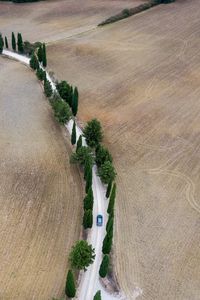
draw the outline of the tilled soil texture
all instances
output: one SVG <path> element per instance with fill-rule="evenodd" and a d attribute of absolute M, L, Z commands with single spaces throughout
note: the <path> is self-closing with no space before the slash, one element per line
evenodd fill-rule
<path fill-rule="evenodd" d="M 0 32 L 8 37 L 10 42 L 11 32 L 13 31 L 16 33 L 21 31 L 24 40 L 35 41 L 53 42 L 67 38 L 75 34 L 79 34 L 82 32 L 92 31 L 102 21 L 126 8 L 135 7 L 147 1 L 145 0 L 106 0 L 102 1 L 94 0 L 56 0 L 48 1 L 46 0 L 33 3 L 23 4 L 16 4 L 0 1 Z"/>
<path fill-rule="evenodd" d="M 72 245 L 79 237 L 81 228 L 82 192 L 82 185 L 78 170 L 68 162 L 71 151 L 65 132 L 55 120 L 50 105 L 44 96 L 41 88 L 34 74 L 29 69 L 17 62 L 11 61 L 5 58 L 0 58 L 0 147 L 0 235 L 0 299 L 9 300 L 15 299 L 26 300 L 34 299 L 41 300 L 52 299 L 52 297 L 61 297 L 63 292 L 68 264 L 68 255 Z"/>
<path fill-rule="evenodd" d="M 79 87 L 80 99 L 79 119 L 86 121 L 97 116 L 103 124 L 105 135 L 105 142 L 113 156 L 118 175 L 117 179 L 118 193 L 117 192 L 113 261 L 119 284 L 129 300 L 134 299 L 134 287 L 140 287 L 144 293 L 137 299 L 156 300 L 200 300 L 200 294 L 200 233 L 199 229 L 200 223 L 200 50 L 200 17 L 199 0 L 180 0 L 168 5 L 161 5 L 140 14 L 119 22 L 50 46 L 48 50 L 49 65 L 60 79 L 65 79 Z"/>

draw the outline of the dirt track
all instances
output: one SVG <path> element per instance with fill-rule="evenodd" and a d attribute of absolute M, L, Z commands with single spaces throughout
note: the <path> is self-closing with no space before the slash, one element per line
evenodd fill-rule
<path fill-rule="evenodd" d="M 1 164 L 0 173 L 0 263 L 0 299 L 10 300 L 15 299 L 29 300 L 33 299 L 44 300 L 62 296 L 67 266 L 67 257 L 71 246 L 80 234 L 81 213 L 82 209 L 80 203 L 82 199 L 81 182 L 77 169 L 69 164 L 70 146 L 64 142 L 64 133 L 54 119 L 50 106 L 42 95 L 42 91 L 33 73 L 27 68 L 19 63 L 0 57 L 0 80 L 1 84 L 0 97 L 0 134 L 1 138 L 0 149 Z"/>

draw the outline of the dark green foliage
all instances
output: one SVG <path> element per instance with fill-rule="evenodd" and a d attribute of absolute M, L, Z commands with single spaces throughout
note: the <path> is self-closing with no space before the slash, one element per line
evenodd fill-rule
<path fill-rule="evenodd" d="M 91 164 L 92 166 L 94 162 L 94 160 L 93 156 L 92 151 L 89 147 L 83 146 L 82 146 L 76 151 L 78 152 L 73 153 L 71 157 L 71 163 L 79 163 L 83 166 L 85 166 L 86 160 L 88 160 Z"/>
<path fill-rule="evenodd" d="M 106 226 L 106 230 L 110 237 L 113 236 L 113 231 L 114 223 L 114 219 L 111 215 L 111 218 L 110 215 Z"/>
<path fill-rule="evenodd" d="M 78 100 L 79 94 L 78 96 L 78 91 L 77 87 L 75 87 L 73 95 L 72 104 L 72 112 L 74 116 L 76 116 L 78 109 Z"/>
<path fill-rule="evenodd" d="M 42 45 L 40 45 L 37 52 L 37 56 L 40 63 L 44 62 L 43 61 L 43 52 Z"/>
<path fill-rule="evenodd" d="M 47 97 L 51 97 L 53 93 L 52 87 L 50 81 L 46 80 L 44 82 L 44 90 L 45 94 Z"/>
<path fill-rule="evenodd" d="M 70 270 L 69 269 L 66 280 L 65 292 L 66 296 L 70 298 L 74 298 L 76 294 L 76 290 L 74 277 L 72 271 Z"/>
<path fill-rule="evenodd" d="M 69 105 L 65 102 L 61 100 L 58 99 L 56 100 L 51 101 L 52 106 L 54 110 L 54 114 L 56 118 L 61 124 L 65 124 L 70 119 L 71 115 L 71 113 Z"/>
<path fill-rule="evenodd" d="M 66 81 L 62 81 L 58 83 L 57 82 L 56 87 L 58 92 L 62 99 L 63 99 L 71 106 L 72 99 L 73 89 Z"/>
<path fill-rule="evenodd" d="M 81 146 L 82 148 L 82 135 L 80 135 L 77 142 L 76 153 Z"/>
<path fill-rule="evenodd" d="M 95 152 L 96 156 L 95 160 L 98 167 L 100 167 L 105 161 L 109 161 L 112 162 L 112 157 L 107 148 L 101 145 L 97 145 L 99 146 L 97 147 Z"/>
<path fill-rule="evenodd" d="M 93 147 L 97 147 L 102 140 L 103 139 L 103 135 L 101 126 L 100 122 L 96 119 L 92 119 L 94 120 L 89 121 L 83 131 L 83 134 L 86 139 L 88 146 Z"/>
<path fill-rule="evenodd" d="M 89 189 L 92 185 L 92 167 L 89 168 L 91 169 L 89 169 L 87 174 L 86 177 L 86 181 L 85 192 L 87 193 Z"/>
<path fill-rule="evenodd" d="M 12 34 L 12 48 L 15 52 L 16 50 L 16 41 L 15 36 L 13 31 Z"/>
<path fill-rule="evenodd" d="M 2 36 L 0 33 L 0 54 L 2 54 L 4 45 L 4 41 Z"/>
<path fill-rule="evenodd" d="M 86 180 L 88 172 L 90 171 L 91 167 L 92 166 L 91 161 L 86 159 L 84 167 L 84 179 Z"/>
<path fill-rule="evenodd" d="M 24 54 L 26 54 L 30 56 L 35 52 L 35 50 L 42 44 L 39 42 L 31 43 L 28 41 L 24 41 L 24 46 L 23 44 L 24 50 Z"/>
<path fill-rule="evenodd" d="M 20 53 L 24 53 L 24 49 L 22 36 L 21 33 L 18 33 L 17 38 L 18 52 Z"/>
<path fill-rule="evenodd" d="M 110 236 L 109 235 L 108 233 L 107 233 L 103 241 L 103 245 L 102 250 L 103 254 L 109 254 L 111 250 L 112 246 L 112 238 L 114 237 Z"/>
<path fill-rule="evenodd" d="M 90 208 L 89 210 L 85 210 L 84 212 L 83 221 L 83 225 L 84 229 L 91 228 L 92 228 L 93 222 L 93 216 L 92 211 Z"/>
<path fill-rule="evenodd" d="M 36 72 L 36 74 L 37 78 L 41 81 L 44 81 L 42 80 L 46 81 L 46 73 L 43 69 L 39 68 L 38 68 Z"/>
<path fill-rule="evenodd" d="M 31 63 L 29 63 L 31 68 L 34 70 L 38 69 L 39 67 L 39 63 L 35 54 L 34 53 L 31 57 L 30 62 Z"/>
<path fill-rule="evenodd" d="M 43 67 L 46 67 L 47 65 L 46 51 L 46 47 L 45 43 L 43 43 L 42 48 L 42 53 L 43 51 L 42 56 L 42 61 Z"/>
<path fill-rule="evenodd" d="M 92 247 L 92 245 L 89 245 L 87 241 L 83 240 L 79 240 L 81 241 L 77 241 L 75 245 L 72 248 L 71 252 L 69 256 L 69 261 L 73 269 L 83 270 L 82 269 L 85 271 L 89 265 L 93 263 L 95 256 L 95 251 Z"/>
<path fill-rule="evenodd" d="M 110 161 L 105 161 L 102 165 L 98 170 L 98 175 L 100 176 L 101 180 L 104 184 L 108 184 L 110 181 L 114 181 L 115 177 L 116 177 L 116 173 L 114 167 Z"/>
<path fill-rule="evenodd" d="M 108 255 L 104 255 L 102 262 L 100 266 L 99 273 L 99 275 L 103 278 L 107 275 L 109 266 L 109 257 Z"/>
<path fill-rule="evenodd" d="M 110 197 L 109 203 L 107 211 L 109 214 L 114 210 L 115 201 L 116 193 L 116 183 L 114 183 Z"/>
<path fill-rule="evenodd" d="M 93 205 L 94 201 L 92 188 L 90 185 L 90 189 L 89 187 L 88 192 L 84 199 L 84 210 L 93 210 Z"/>
<path fill-rule="evenodd" d="M 107 187 L 106 194 L 106 198 L 109 198 L 112 186 L 112 180 L 110 180 Z"/>
<path fill-rule="evenodd" d="M 94 297 L 93 300 L 101 300 L 101 291 L 97 291 L 97 292 Z"/>
<path fill-rule="evenodd" d="M 71 138 L 71 143 L 73 146 L 76 142 L 76 124 L 74 120 L 72 131 Z"/>
<path fill-rule="evenodd" d="M 7 49 L 9 48 L 8 43 L 7 37 L 5 35 L 5 45 Z"/>

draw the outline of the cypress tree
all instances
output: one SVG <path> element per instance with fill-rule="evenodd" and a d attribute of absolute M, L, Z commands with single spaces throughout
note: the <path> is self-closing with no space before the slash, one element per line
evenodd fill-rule
<path fill-rule="evenodd" d="M 48 66 L 47 65 L 46 51 L 46 47 L 45 43 L 43 43 L 42 50 L 42 62 L 44 67 Z"/>
<path fill-rule="evenodd" d="M 0 33 L 0 54 L 2 54 L 4 45 L 4 43 L 2 35 Z"/>
<path fill-rule="evenodd" d="M 107 234 L 111 237 L 112 235 L 113 237 L 113 229 L 114 223 L 114 219 L 112 216 L 111 218 L 109 217 L 106 227 Z"/>
<path fill-rule="evenodd" d="M 13 31 L 12 34 L 12 48 L 15 52 L 16 50 L 16 41 L 15 36 Z"/>
<path fill-rule="evenodd" d="M 38 79 L 42 81 L 45 80 L 46 80 L 46 72 L 44 71 L 40 68 L 38 68 L 36 72 L 36 75 Z"/>
<path fill-rule="evenodd" d="M 101 263 L 99 271 L 99 275 L 103 278 L 107 275 L 109 266 L 109 257 L 108 255 L 104 255 L 104 256 Z"/>
<path fill-rule="evenodd" d="M 78 100 L 79 94 L 78 96 L 78 91 L 77 87 L 75 87 L 73 95 L 72 104 L 72 112 L 74 116 L 76 116 L 78 109 Z"/>
<path fill-rule="evenodd" d="M 85 189 L 86 193 L 87 193 L 89 189 L 92 185 L 92 167 L 90 167 L 90 169 L 88 171 L 86 178 L 86 185 Z"/>
<path fill-rule="evenodd" d="M 102 250 L 103 254 L 109 254 L 111 250 L 112 246 L 112 236 L 108 236 L 110 235 L 107 233 L 103 241 L 103 245 Z"/>
<path fill-rule="evenodd" d="M 8 43 L 7 37 L 5 35 L 5 45 L 7 49 L 9 48 Z"/>
<path fill-rule="evenodd" d="M 89 209 L 93 210 L 93 205 L 94 201 L 92 188 L 91 186 L 88 190 L 88 192 L 84 199 L 84 210 L 88 210 Z"/>
<path fill-rule="evenodd" d="M 71 107 L 72 107 L 73 95 L 73 87 L 71 86 L 70 85 L 68 99 L 68 103 L 70 106 Z"/>
<path fill-rule="evenodd" d="M 85 210 L 84 212 L 83 221 L 83 225 L 84 229 L 91 228 L 92 228 L 93 222 L 93 216 L 92 211 L 90 208 L 89 210 Z"/>
<path fill-rule="evenodd" d="M 89 159 L 88 158 L 85 160 L 84 169 L 84 178 L 86 181 L 87 177 L 88 172 L 90 172 L 91 167 L 91 163 Z"/>
<path fill-rule="evenodd" d="M 76 294 L 76 290 L 74 277 L 72 272 L 73 271 L 69 270 L 67 276 L 66 282 L 65 291 L 66 296 L 70 298 L 74 298 Z"/>
<path fill-rule="evenodd" d="M 97 292 L 94 297 L 93 300 L 101 300 L 101 291 L 97 291 Z"/>
<path fill-rule="evenodd" d="M 109 198 L 112 186 L 112 180 L 110 180 L 108 184 L 106 194 L 106 198 Z"/>
<path fill-rule="evenodd" d="M 19 53 L 23 53 L 24 52 L 23 41 L 21 33 L 18 33 L 17 37 L 17 41 L 18 49 Z"/>
<path fill-rule="evenodd" d="M 51 84 L 48 80 L 45 80 L 44 83 L 44 90 L 45 94 L 47 97 L 51 97 L 51 96 L 53 92 Z"/>
<path fill-rule="evenodd" d="M 35 54 L 34 53 L 31 57 L 30 62 L 29 61 L 30 67 L 34 70 L 35 70 L 39 68 L 39 64 L 37 58 Z"/>
<path fill-rule="evenodd" d="M 109 203 L 107 211 L 107 213 L 111 214 L 110 213 L 114 210 L 115 199 L 116 195 L 116 183 L 114 183 L 110 197 Z"/>
<path fill-rule="evenodd" d="M 73 146 L 76 142 L 76 124 L 74 120 L 72 131 L 71 138 L 71 143 Z"/>
<path fill-rule="evenodd" d="M 82 148 L 82 135 L 80 135 L 77 142 L 76 153 L 81 146 Z"/>
<path fill-rule="evenodd" d="M 43 53 L 42 46 L 40 45 L 37 52 L 38 59 L 40 63 L 43 61 Z"/>

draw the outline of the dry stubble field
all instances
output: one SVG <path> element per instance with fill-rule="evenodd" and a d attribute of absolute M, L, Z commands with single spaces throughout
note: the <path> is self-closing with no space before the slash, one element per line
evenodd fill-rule
<path fill-rule="evenodd" d="M 200 99 L 200 13 L 198 0 L 178 0 L 174 4 L 159 6 L 144 13 L 103 28 L 94 29 L 90 32 L 72 37 L 57 43 L 52 42 L 77 33 L 75 20 L 75 27 L 65 27 L 65 33 L 51 32 L 53 27 L 42 23 L 40 18 L 32 18 L 26 14 L 26 18 L 31 22 L 27 29 L 28 39 L 36 40 L 40 37 L 51 42 L 48 48 L 49 67 L 54 70 L 59 79 L 66 79 L 79 87 L 80 95 L 79 119 L 85 121 L 95 116 L 101 120 L 105 131 L 105 142 L 112 152 L 118 174 L 118 194 L 116 208 L 116 225 L 114 249 L 115 270 L 121 287 L 127 295 L 128 300 L 132 300 L 134 287 L 139 286 L 144 292 L 138 299 L 157 300 L 200 300 L 200 288 L 200 247 L 199 219 L 200 207 L 199 199 L 200 191 Z M 0 19 L 0 24 L 4 31 L 11 32 L 12 23 L 9 19 L 13 12 L 13 6 Z M 64 27 L 61 15 L 53 19 L 58 27 Z M 17 16 L 15 20 L 20 32 L 25 29 Z M 45 20 L 53 25 L 52 14 Z M 85 31 L 88 19 L 79 32 Z M 41 2 L 42 10 L 46 8 L 47 3 Z"/>
<path fill-rule="evenodd" d="M 55 120 L 51 108 L 46 99 L 42 94 L 42 90 L 33 73 L 27 68 L 19 63 L 0 57 L 0 80 L 1 84 L 0 97 L 0 134 L 1 138 L 0 149 L 1 164 L 0 175 L 0 300 L 11 300 L 15 299 L 28 300 L 32 299 L 45 300 L 61 296 L 64 288 L 68 255 L 72 245 L 80 236 L 82 191 L 79 173 L 75 167 L 70 165 L 69 158 L 71 151 L 69 144 L 65 142 L 64 132 Z"/>
<path fill-rule="evenodd" d="M 173 4 L 159 6 L 139 15 L 91 32 L 51 45 L 48 49 L 49 65 L 59 77 L 67 79 L 78 86 L 81 94 L 80 101 L 79 117 L 83 122 L 95 116 L 100 119 L 104 127 L 106 144 L 112 153 L 118 174 L 118 194 L 116 208 L 116 225 L 114 249 L 114 264 L 120 286 L 129 299 L 133 299 L 133 291 L 136 286 L 142 288 L 143 294 L 137 299 L 158 300 L 200 300 L 200 230 L 200 63 L 200 12 L 198 0 L 180 0 Z"/>

